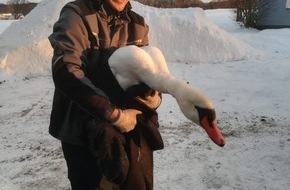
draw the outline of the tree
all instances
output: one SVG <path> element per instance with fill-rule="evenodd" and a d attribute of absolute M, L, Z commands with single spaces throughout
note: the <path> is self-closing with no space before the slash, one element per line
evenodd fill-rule
<path fill-rule="evenodd" d="M 236 2 L 237 11 L 236 12 L 236 21 L 241 22 L 242 22 L 245 27 L 252 27 L 256 28 L 257 23 L 258 19 L 259 19 L 267 14 L 268 9 L 270 5 L 273 0 L 235 0 Z"/>
<path fill-rule="evenodd" d="M 25 13 L 25 7 L 27 7 L 23 5 L 28 4 L 28 1 L 26 0 L 9 0 L 7 3 L 9 12 L 13 14 L 14 19 L 18 19 L 22 16 L 23 16 L 24 11 Z"/>

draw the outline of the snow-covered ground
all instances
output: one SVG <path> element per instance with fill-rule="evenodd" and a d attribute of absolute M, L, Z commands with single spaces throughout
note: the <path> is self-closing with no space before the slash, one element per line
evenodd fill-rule
<path fill-rule="evenodd" d="M 203 129 L 189 122 L 181 113 L 174 99 L 168 95 L 164 95 L 163 103 L 158 110 L 161 125 L 160 129 L 165 142 L 165 150 L 155 151 L 155 190 L 199 190 L 214 189 L 231 190 L 235 189 L 244 190 L 287 190 L 290 185 L 290 37 L 290 29 L 268 30 L 242 29 L 233 20 L 234 16 L 232 10 L 212 10 L 204 11 L 195 8 L 179 9 L 156 9 L 132 2 L 134 9 L 145 17 L 150 27 L 150 43 L 161 48 L 167 60 L 171 73 L 176 77 L 184 80 L 203 91 L 210 97 L 216 108 L 219 128 L 226 137 L 227 143 L 222 149 L 210 141 Z M 67 0 L 44 0 L 25 18 L 12 24 L 0 21 L 0 101 L 0 190 L 35 190 L 39 189 L 64 190 L 70 189 L 66 174 L 66 167 L 58 141 L 48 135 L 48 128 L 52 98 L 54 89 L 50 74 L 50 60 L 52 51 L 46 38 L 51 32 L 53 23 L 57 20 L 59 11 Z"/>

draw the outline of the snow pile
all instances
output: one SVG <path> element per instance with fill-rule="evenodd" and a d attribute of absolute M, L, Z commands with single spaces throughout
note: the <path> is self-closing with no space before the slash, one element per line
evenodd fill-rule
<path fill-rule="evenodd" d="M 133 9 L 144 17 L 150 27 L 149 38 L 150 36 L 150 44 L 159 47 L 163 52 L 167 61 L 188 62 L 200 63 L 209 62 L 222 62 L 236 60 L 240 60 L 244 58 L 246 51 L 246 45 L 225 31 L 221 29 L 215 24 L 207 18 L 203 10 L 199 8 L 173 9 L 164 9 L 154 8 L 142 5 L 135 2 L 132 2 Z"/>
<path fill-rule="evenodd" d="M 50 65 L 52 54 L 52 50 L 47 38 L 52 31 L 53 25 L 59 16 L 59 13 L 62 7 L 69 0 L 44 0 L 23 19 L 17 22 L 13 22 L 0 36 L 0 79 L 5 78 L 7 74 L 11 75 L 16 74 L 22 77 L 36 76 L 46 74 L 50 72 Z"/>
<path fill-rule="evenodd" d="M 10 26 L 11 24 L 12 23 L 16 21 L 14 20 L 1 20 L 0 34 L 4 32 L 6 28 Z M 3 29 L 2 27 L 3 25 Z"/>
<path fill-rule="evenodd" d="M 137 2 L 132 1 L 132 5 L 134 10 L 144 16 L 150 28 L 150 43 L 160 48 L 163 52 L 167 61 L 190 62 L 200 63 L 201 62 L 217 62 L 239 60 L 245 56 L 245 45 L 240 41 L 214 24 L 207 18 L 202 10 L 197 8 L 183 9 L 159 9 L 145 6 Z M 59 16 L 59 13 L 64 4 L 71 0 L 44 0 L 28 15 L 22 20 L 12 23 L 10 27 L 0 35 L 0 79 L 5 79 L 7 74 L 25 77 L 38 76 L 50 73 L 50 62 L 52 55 L 52 50 L 47 38 L 52 31 L 53 25 Z"/>

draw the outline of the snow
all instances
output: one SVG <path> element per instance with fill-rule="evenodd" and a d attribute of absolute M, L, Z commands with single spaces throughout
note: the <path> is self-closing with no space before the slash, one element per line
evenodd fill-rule
<path fill-rule="evenodd" d="M 194 190 L 221 189 L 225 190 L 244 189 L 258 190 L 262 189 L 281 190 L 288 189 L 290 184 L 290 82 L 290 37 L 290 29 L 258 30 L 241 28 L 233 20 L 233 10 L 202 10 L 197 8 L 177 9 L 158 9 L 132 2 L 133 8 L 144 16 L 150 27 L 150 43 L 161 48 L 167 60 L 170 71 L 175 77 L 186 81 L 193 86 L 205 92 L 211 99 L 215 106 L 219 128 L 226 138 L 227 144 L 221 148 L 212 143 L 202 128 L 191 123 L 182 115 L 175 100 L 170 95 L 164 95 L 162 104 L 158 110 L 161 127 L 160 128 L 165 144 L 165 149 L 155 152 L 154 181 L 156 190 Z M 50 72 L 50 61 L 52 52 L 47 37 L 51 32 L 53 24 L 57 19 L 61 8 L 68 0 L 44 0 L 24 19 L 10 23 L 0 21 L 0 112 L 0 190 L 69 189 L 69 183 L 67 179 L 66 166 L 60 147 L 60 143 L 48 134 L 48 126 L 54 87 Z"/>

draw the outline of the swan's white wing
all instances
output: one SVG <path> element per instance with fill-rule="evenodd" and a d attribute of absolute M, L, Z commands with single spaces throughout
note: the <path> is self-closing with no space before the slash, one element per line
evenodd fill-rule
<path fill-rule="evenodd" d="M 157 68 L 151 58 L 149 54 L 148 54 L 142 49 L 136 46 L 126 46 L 116 50 L 109 59 L 109 64 L 110 68 L 115 76 L 121 87 L 125 90 L 129 87 L 136 84 L 143 82 L 149 86 L 148 81 L 152 75 L 157 72 L 156 70 Z"/>
<path fill-rule="evenodd" d="M 167 74 L 169 75 L 170 73 L 164 56 L 160 49 L 156 47 L 152 46 L 143 46 L 145 47 L 140 47 L 144 50 L 150 55 L 153 61 L 157 71 L 159 72 L 157 73 Z"/>

